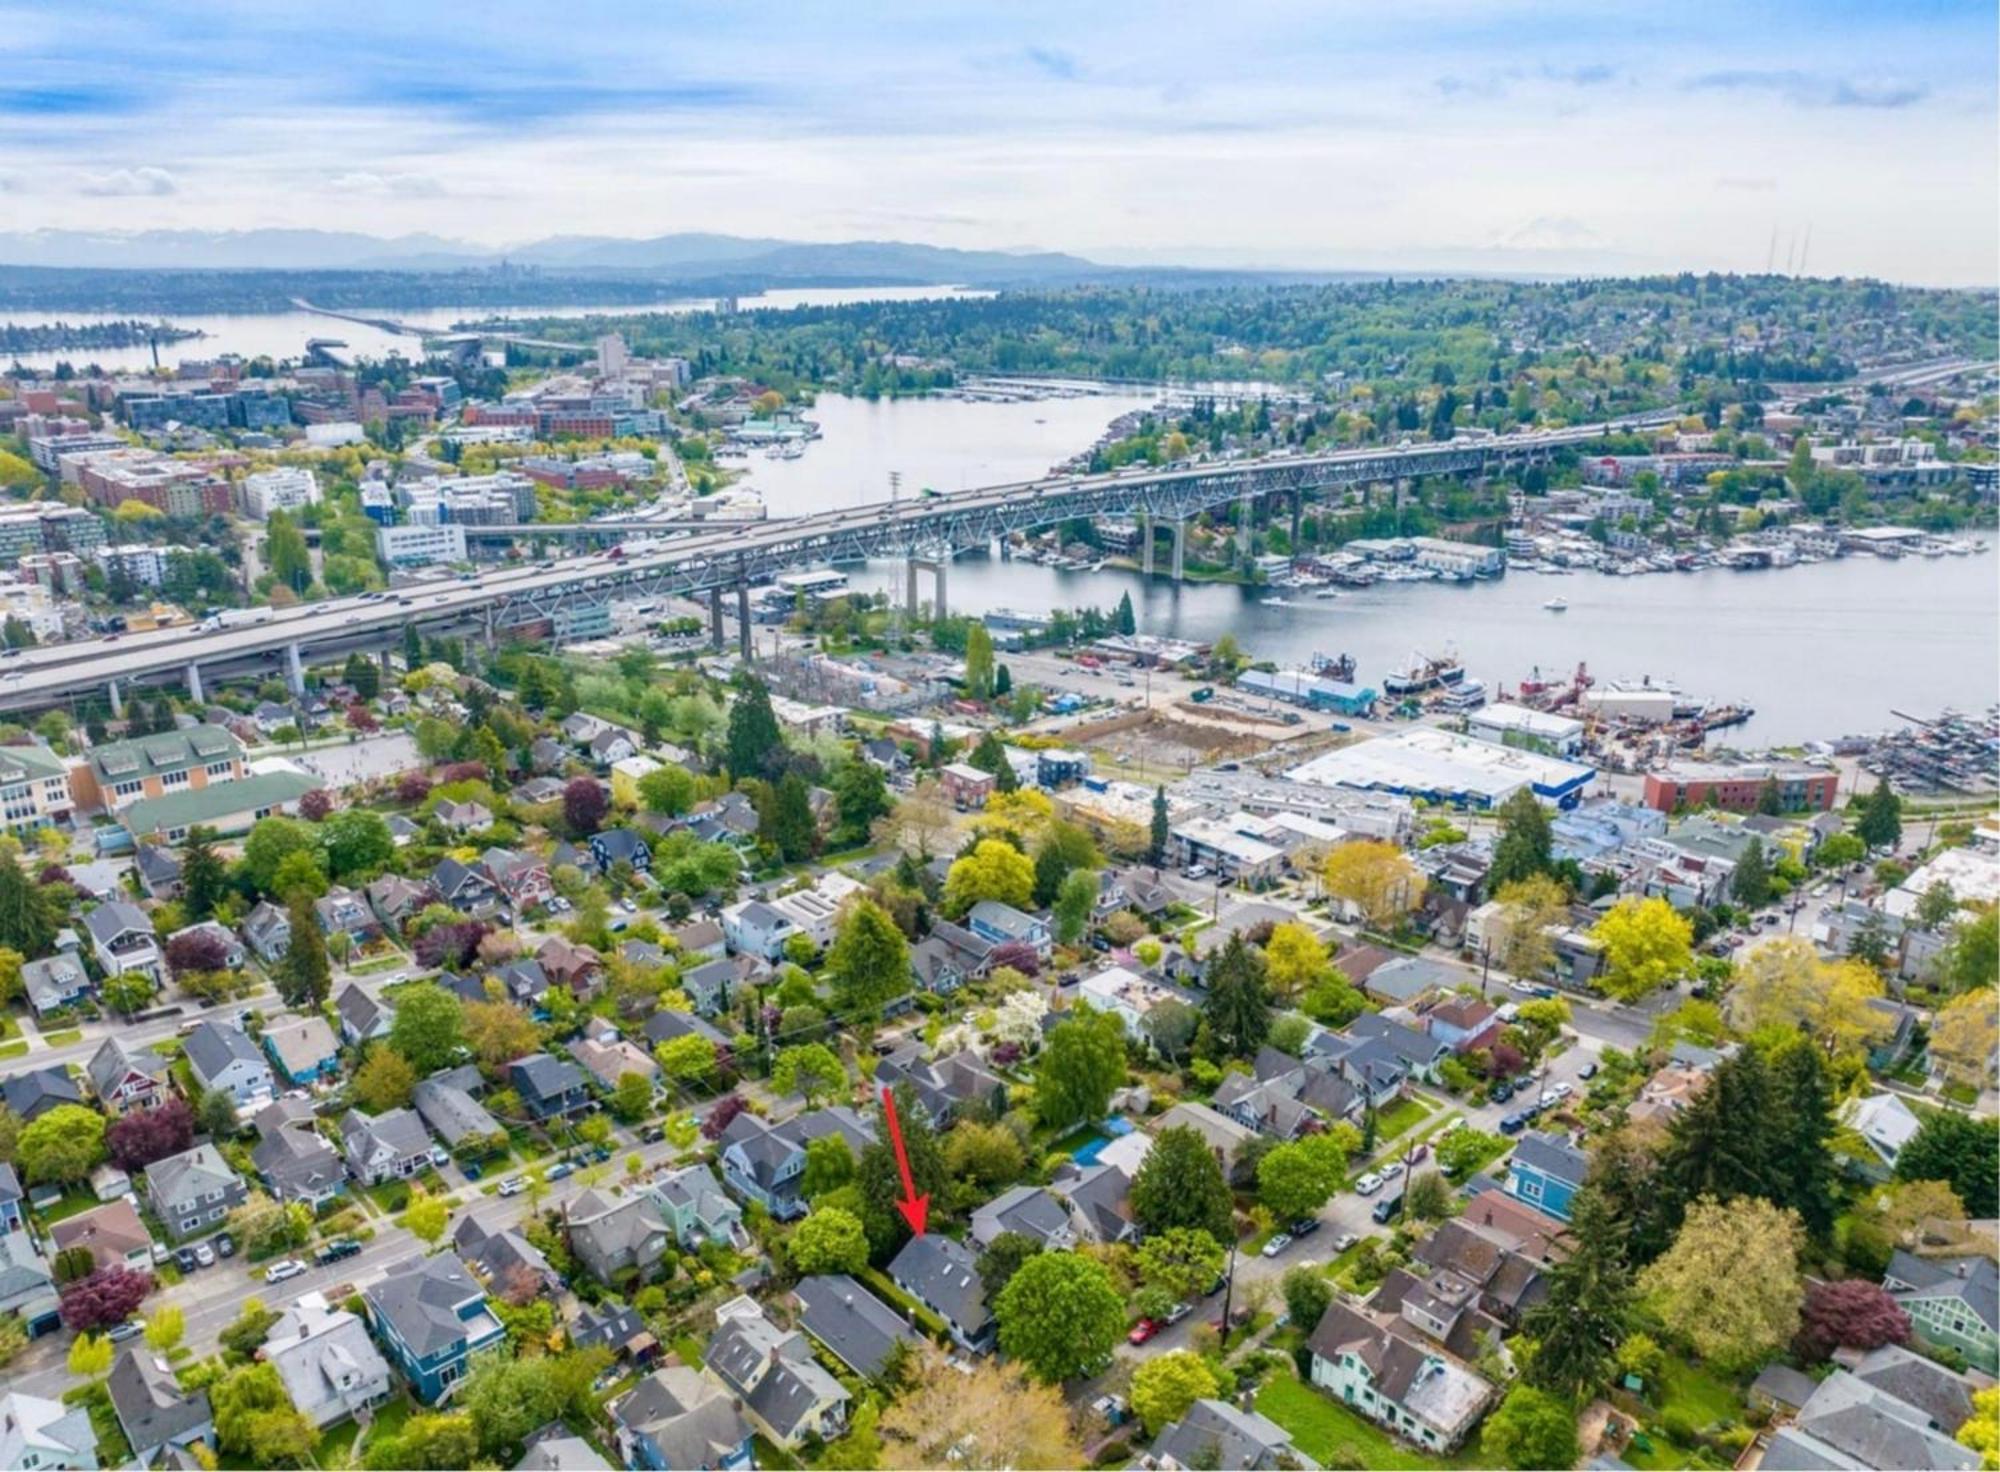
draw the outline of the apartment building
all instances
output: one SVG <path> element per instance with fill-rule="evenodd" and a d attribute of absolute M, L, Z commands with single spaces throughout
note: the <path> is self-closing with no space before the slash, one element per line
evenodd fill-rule
<path fill-rule="evenodd" d="M 421 525 L 380 526 L 377 532 L 378 550 L 383 560 L 391 566 L 404 568 L 466 561 L 467 557 L 465 528 L 457 524 Z"/>
<path fill-rule="evenodd" d="M 140 501 L 173 518 L 191 519 L 228 513 L 230 502 L 228 484 L 209 467 L 195 462 L 176 460 L 146 449 L 124 448 L 61 456 L 63 478 L 80 486 L 94 503 L 113 509 L 127 501 Z"/>
<path fill-rule="evenodd" d="M 0 748 L 0 825 L 17 834 L 66 821 L 74 810 L 70 771 L 65 761 L 43 746 L 9 746 Z"/>
<path fill-rule="evenodd" d="M 246 771 L 241 744 L 234 735 L 220 726 L 202 726 L 107 744 L 92 749 L 81 763 L 71 766 L 68 779 L 77 809 L 88 812 L 103 810 L 118 814 L 139 801 L 243 779 Z"/>
<path fill-rule="evenodd" d="M 273 510 L 297 511 L 320 501 L 321 491 L 314 471 L 301 467 L 282 467 L 249 475 L 238 488 L 244 515 L 252 520 L 265 520 Z"/>

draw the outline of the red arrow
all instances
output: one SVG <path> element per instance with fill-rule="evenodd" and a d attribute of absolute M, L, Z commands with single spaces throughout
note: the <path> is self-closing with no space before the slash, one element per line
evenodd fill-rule
<path fill-rule="evenodd" d="M 898 1120 L 893 1090 L 885 1087 L 882 1091 L 882 1100 L 892 1145 L 901 1174 L 904 1198 L 895 1204 L 910 1227 L 913 1235 L 920 1236 L 925 1233 L 929 1198 L 927 1194 L 920 1195 L 916 1192 Z"/>

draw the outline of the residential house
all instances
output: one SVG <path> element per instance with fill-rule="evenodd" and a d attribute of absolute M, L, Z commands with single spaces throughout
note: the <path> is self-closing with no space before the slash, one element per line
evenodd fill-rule
<path fill-rule="evenodd" d="M 405 1106 L 372 1117 L 351 1109 L 340 1119 L 339 1130 L 349 1171 L 363 1186 L 374 1186 L 393 1179 L 406 1179 L 422 1172 L 429 1163 L 430 1139 L 418 1114 Z"/>
<path fill-rule="evenodd" d="M 1089 1004 L 1100 1012 L 1108 1012 L 1119 1017 L 1128 1038 L 1141 1043 L 1149 1042 L 1146 1020 L 1155 1009 L 1168 1003 L 1189 1001 L 1187 995 L 1147 975 L 1116 965 L 1106 967 L 1084 978 L 1078 989 L 1078 1000 Z"/>
<path fill-rule="evenodd" d="M 650 1083 L 658 1081 L 660 1070 L 652 1054 L 628 1041 L 614 1036 L 604 1040 L 588 1037 L 578 1038 L 568 1045 L 569 1053 L 599 1087 L 608 1092 L 616 1089 L 625 1074 L 635 1074 Z"/>
<path fill-rule="evenodd" d="M 1923 1258 L 1899 1249 L 1893 1253 L 1882 1283 L 1909 1316 L 1916 1336 L 1926 1344 L 1955 1350 L 1963 1355 L 1967 1364 L 1989 1375 L 2000 1374 L 2000 1271 L 1990 1256 Z"/>
<path fill-rule="evenodd" d="M 95 1270 L 114 1266 L 151 1272 L 153 1240 L 130 1201 L 120 1198 L 53 1224 L 49 1231 L 51 1250 L 56 1257 L 75 1248 L 89 1252 Z"/>
<path fill-rule="evenodd" d="M 945 765 L 939 770 L 938 783 L 941 793 L 961 811 L 980 809 L 996 789 L 996 779 L 991 773 L 965 763 L 954 762 Z M 895 754 L 900 758 L 902 754 L 898 749 Z"/>
<path fill-rule="evenodd" d="M 1330 1305 L 1308 1338 L 1312 1384 L 1333 1394 L 1348 1407 L 1434 1454 L 1448 1453 L 1462 1442 L 1493 1398 L 1494 1387 L 1474 1371 L 1388 1322 L 1337 1301 Z"/>
<path fill-rule="evenodd" d="M 879 1378 L 900 1344 L 915 1352 L 923 1342 L 904 1318 L 845 1274 L 808 1276 L 797 1282 L 792 1294 L 799 1309 L 799 1325 L 855 1374 L 869 1381 Z"/>
<path fill-rule="evenodd" d="M 566 987 L 575 997 L 584 998 L 594 994 L 601 984 L 604 972 L 602 958 L 592 948 L 574 943 L 560 936 L 550 936 L 535 951 L 536 960 L 551 983 Z"/>
<path fill-rule="evenodd" d="M 407 923 L 430 905 L 443 903 L 444 897 L 432 882 L 388 873 L 366 885 L 363 893 L 369 908 L 386 931 L 401 936 Z"/>
<path fill-rule="evenodd" d="M 32 1338 L 60 1328 L 59 1314 L 60 1306 L 51 1266 L 31 1232 L 18 1227 L 0 1234 L 0 1314 L 15 1315 Z"/>
<path fill-rule="evenodd" d="M 1840 1110 L 1840 1122 L 1856 1130 L 1868 1144 L 1880 1164 L 1866 1171 L 1875 1179 L 1887 1180 L 1903 1150 L 1918 1131 L 1922 1121 L 1899 1094 L 1884 1091 L 1847 1101 Z"/>
<path fill-rule="evenodd" d="M 1335 963 L 1371 996 L 1390 1005 L 1411 1005 L 1427 995 L 1453 991 L 1464 979 L 1464 973 L 1429 957 L 1419 956 L 1384 957 L 1366 970 L 1365 980 L 1347 969 L 1339 957 Z M 1363 946 L 1363 952 L 1376 949 Z"/>
<path fill-rule="evenodd" d="M 726 956 L 728 947 L 727 938 L 721 925 L 715 920 L 704 917 L 687 922 L 670 933 L 670 938 L 675 942 L 682 966 L 691 965 L 696 957 L 705 960 L 720 959 Z"/>
<path fill-rule="evenodd" d="M 445 827 L 460 835 L 483 830 L 492 826 L 494 819 L 492 811 L 483 804 L 475 801 L 460 802 L 448 799 L 438 802 L 433 812 L 434 818 Z"/>
<path fill-rule="evenodd" d="M 37 1018 L 45 1018 L 61 1009 L 73 1006 L 94 996 L 95 988 L 80 957 L 72 952 L 27 961 L 19 968 L 24 997 Z"/>
<path fill-rule="evenodd" d="M 1383 1042 L 1404 1062 L 1411 1076 L 1434 1084 L 1439 1081 L 1438 1067 L 1454 1053 L 1450 1043 L 1440 1036 L 1424 1033 L 1376 1013 L 1362 1013 L 1349 1024 L 1347 1032 L 1350 1037 Z"/>
<path fill-rule="evenodd" d="M 221 969 L 234 971 L 242 969 L 248 960 L 248 950 L 237 934 L 216 920 L 210 919 L 197 922 L 175 931 L 167 937 L 166 945 L 169 950 L 181 937 L 202 936 L 210 938 L 220 947 Z"/>
<path fill-rule="evenodd" d="M 260 1353 L 263 1361 L 275 1365 L 293 1406 L 317 1427 L 325 1428 L 387 1401 L 394 1389 L 390 1367 L 370 1337 L 364 1322 L 356 1315 L 332 1304 L 317 1290 L 297 1297 L 272 1325 Z"/>
<path fill-rule="evenodd" d="M 229 1211 L 244 1202 L 248 1193 L 242 1179 L 227 1163 L 213 1144 L 203 1143 L 146 1167 L 146 1196 L 154 1214 L 175 1241 L 185 1240 L 218 1227 Z"/>
<path fill-rule="evenodd" d="M 1065 1251 L 1073 1249 L 1080 1237 L 1066 1204 L 1045 1187 L 1018 1184 L 973 1211 L 971 1222 L 971 1237 L 982 1248 L 990 1247 L 999 1236 L 1009 1233 L 1027 1236 L 1048 1250 Z"/>
<path fill-rule="evenodd" d="M 1707 1086 L 1709 1069 L 1694 1067 L 1684 1067 L 1670 1063 L 1655 1071 L 1642 1086 L 1639 1093 L 1626 1108 L 1627 1121 L 1634 1125 L 1656 1125 L 1663 1129 Z"/>
<path fill-rule="evenodd" d="M 992 965 L 991 956 L 998 944 L 953 922 L 935 919 L 928 936 L 919 948 L 940 947 L 942 958 L 955 971 L 960 981 L 986 976 Z M 921 979 L 925 973 L 920 970 L 918 974 Z"/>
<path fill-rule="evenodd" d="M 730 948 L 734 951 L 752 954 L 774 962 L 783 956 L 786 942 L 794 935 L 802 933 L 799 926 L 788 917 L 760 899 L 749 899 L 734 903 L 723 910 L 722 921 Z"/>
<path fill-rule="evenodd" d="M 372 996 L 356 983 L 349 982 L 334 998 L 335 1011 L 339 1021 L 341 1039 L 350 1046 L 358 1046 L 366 1041 L 388 1036 L 394 1021 L 394 1007 L 389 1001 Z"/>
<path fill-rule="evenodd" d="M 251 1154 L 253 1164 L 274 1198 L 287 1202 L 300 1202 L 315 1209 L 344 1193 L 348 1182 L 343 1157 L 317 1129 L 317 1117 L 310 1104 L 302 1099 L 280 1098 L 258 1111 L 255 1121 L 260 1137 Z"/>
<path fill-rule="evenodd" d="M 708 1472 L 712 1469 L 744 1469 L 754 1467 L 753 1428 L 736 1404 L 731 1391 L 694 1367 L 675 1364 L 656 1370 L 607 1407 L 618 1452 L 625 1466 L 659 1472 Z"/>
<path fill-rule="evenodd" d="M 489 918 L 498 912 L 501 902 L 500 891 L 481 869 L 470 866 L 455 858 L 447 857 L 439 862 L 431 873 L 430 882 L 438 893 L 443 903 L 471 918 Z"/>
<path fill-rule="evenodd" d="M 835 1106 L 800 1115 L 775 1127 L 747 1111 L 731 1121 L 719 1139 L 724 1184 L 739 1195 L 758 1202 L 780 1220 L 790 1220 L 804 1214 L 806 1207 L 797 1194 L 797 1183 L 804 1170 L 806 1146 L 811 1140 L 835 1134 L 846 1140 L 856 1158 L 875 1139 L 873 1128 L 850 1108 Z"/>
<path fill-rule="evenodd" d="M 631 829 L 615 828 L 596 833 L 590 837 L 588 847 L 599 868 L 608 873 L 616 864 L 624 863 L 637 873 L 649 872 L 652 861 L 652 851 L 641 835 Z"/>
<path fill-rule="evenodd" d="M 1006 1111 L 1007 1084 L 987 1068 L 980 1056 L 968 1049 L 933 1061 L 923 1059 L 921 1043 L 911 1042 L 879 1061 L 872 1079 L 876 1094 L 907 1082 L 930 1123 L 939 1130 L 946 1129 L 963 1109 L 970 1109 L 986 1117 L 996 1117 Z"/>
<path fill-rule="evenodd" d="M 1257 1137 L 1256 1131 L 1202 1103 L 1185 1101 L 1175 1105 L 1152 1122 L 1151 1129 L 1155 1140 L 1171 1128 L 1189 1128 L 1201 1136 L 1222 1167 L 1226 1178 L 1239 1151 Z"/>
<path fill-rule="evenodd" d="M 474 1356 L 503 1346 L 506 1332 L 489 1305 L 485 1292 L 462 1261 L 450 1252 L 407 1259 L 390 1267 L 382 1277 L 361 1290 L 374 1329 L 392 1363 L 401 1372 L 419 1402 L 436 1405 L 467 1372 Z"/>
<path fill-rule="evenodd" d="M 505 1134 L 504 1128 L 474 1096 L 485 1086 L 476 1065 L 467 1064 L 426 1077 L 415 1086 L 412 1103 L 425 1126 L 454 1153 L 468 1147 L 482 1151 Z"/>
<path fill-rule="evenodd" d="M 803 1333 L 777 1329 L 753 1300 L 740 1296 L 717 1309 L 718 1327 L 707 1348 L 704 1365 L 735 1395 L 751 1425 L 783 1449 L 795 1450 L 811 1436 L 829 1442 L 845 1432 L 850 1394 L 818 1363 Z"/>
<path fill-rule="evenodd" d="M 608 767 L 637 755 L 643 749 L 643 739 L 640 734 L 621 727 L 611 726 L 591 737 L 584 747 L 592 759 L 600 765 Z"/>
<path fill-rule="evenodd" d="M 470 1214 L 461 1217 L 453 1231 L 452 1243 L 454 1251 L 480 1277 L 492 1295 L 517 1306 L 564 1292 L 564 1282 L 540 1251 L 515 1228 L 488 1231 Z"/>
<path fill-rule="evenodd" d="M 482 853 L 479 866 L 491 883 L 519 912 L 546 905 L 555 893 L 548 864 L 534 855 L 492 846 Z"/>
<path fill-rule="evenodd" d="M 741 1249 L 749 1240 L 742 1223 L 741 1207 L 727 1197 L 709 1165 L 698 1163 L 671 1170 L 656 1178 L 648 1188 L 683 1250 L 693 1251 L 706 1241 Z"/>
<path fill-rule="evenodd" d="M 1410 1062 L 1386 1039 L 1326 1033 L 1309 1038 L 1305 1049 L 1307 1058 L 1324 1060 L 1359 1095 L 1362 1109 L 1387 1107 L 1406 1091 L 1410 1076 Z"/>
<path fill-rule="evenodd" d="M 338 1077 L 340 1043 L 324 1018 L 314 1015 L 271 1022 L 263 1033 L 263 1047 L 285 1080 L 296 1086 L 303 1086 Z"/>
<path fill-rule="evenodd" d="M 50 1064 L 0 1078 L 0 1103 L 24 1123 L 31 1123 L 53 1109 L 66 1105 L 81 1105 L 84 1101 L 82 1090 L 64 1066 Z"/>
<path fill-rule="evenodd" d="M 1040 958 L 1047 959 L 1054 944 L 1047 920 L 1023 912 L 999 901 L 982 900 L 975 903 L 967 914 L 965 924 L 971 932 L 998 945 L 1017 943 L 1031 947 Z"/>
<path fill-rule="evenodd" d="M 1316 1470 L 1320 1465 L 1293 1446 L 1291 1433 L 1260 1414 L 1215 1398 L 1197 1399 L 1179 1419 L 1166 1425 L 1151 1447 L 1151 1464 L 1165 1472 L 1188 1472 L 1200 1468 L 1228 1468 L 1248 1472 L 1278 1472 L 1282 1469 Z"/>
<path fill-rule="evenodd" d="M 1584 1183 L 1589 1158 L 1560 1135 L 1530 1131 L 1520 1136 L 1510 1163 L 1506 1190 L 1510 1195 L 1564 1221 L 1569 1221 L 1571 1199 Z"/>
<path fill-rule="evenodd" d="M 538 775 L 512 788 L 508 795 L 512 803 L 518 807 L 531 807 L 560 802 L 566 784 L 559 778 L 547 775 Z"/>
<path fill-rule="evenodd" d="M 1317 1128 L 1322 1121 L 1340 1121 L 1355 1113 L 1360 1097 L 1323 1058 L 1297 1059 L 1268 1046 L 1260 1047 L 1250 1074 L 1232 1072 L 1225 1077 L 1210 1099 L 1213 1108 L 1241 1124 L 1280 1141 L 1292 1141 Z"/>
<path fill-rule="evenodd" d="M 842 908 L 851 897 L 864 891 L 864 886 L 847 875 L 834 871 L 819 874 L 810 886 L 776 896 L 770 902 L 771 907 L 791 921 L 811 942 L 817 950 L 824 950 L 834 940 Z M 778 958 L 766 955 L 767 961 Z"/>
<path fill-rule="evenodd" d="M 242 933 L 250 948 L 266 965 L 275 965 L 282 960 L 290 945 L 290 920 L 287 910 L 264 899 L 253 907 L 242 923 Z"/>
<path fill-rule="evenodd" d="M 582 1113 L 593 1106 L 584 1074 L 575 1064 L 546 1053 L 538 1053 L 514 1061 L 509 1067 L 510 1083 L 533 1119 L 543 1121 Z"/>
<path fill-rule="evenodd" d="M 935 995 L 946 996 L 958 990 L 966 981 L 966 971 L 957 953 L 941 938 L 933 934 L 919 941 L 910 951 L 910 962 L 913 980 L 918 987 Z"/>
<path fill-rule="evenodd" d="M 972 1353 L 990 1353 L 995 1343 L 996 1325 L 987 1303 L 974 1252 L 959 1241 L 934 1233 L 911 1238 L 888 1266 L 888 1276 L 900 1288 L 943 1320 L 956 1343 Z"/>
<path fill-rule="evenodd" d="M 1071 1163 L 1059 1168 L 1049 1189 L 1067 1206 L 1082 1238 L 1106 1245 L 1134 1241 L 1141 1235 L 1130 1201 L 1132 1177 L 1121 1167 L 1099 1163 L 1082 1165 Z"/>
<path fill-rule="evenodd" d="M 654 1012 L 645 1020 L 644 1029 L 648 1042 L 655 1046 L 682 1036 L 701 1036 L 717 1049 L 718 1058 L 727 1061 L 731 1059 L 732 1040 L 703 1018 L 693 1013 L 665 1009 Z"/>
<path fill-rule="evenodd" d="M 199 1444 L 213 1451 L 215 1429 L 208 1391 L 183 1392 L 170 1361 L 144 1344 L 132 1344 L 121 1350 L 105 1382 L 114 1414 L 139 1467 L 149 1468 Z"/>
<path fill-rule="evenodd" d="M 737 971 L 732 957 L 691 963 L 681 972 L 678 986 L 697 1013 L 707 1017 L 716 1017 L 727 1007 L 732 985 L 737 981 Z"/>
<path fill-rule="evenodd" d="M 344 944 L 352 951 L 358 951 L 381 940 L 384 935 L 383 925 L 362 895 L 350 889 L 336 887 L 313 902 L 316 919 L 325 937 L 334 944 L 334 954 L 340 955 L 339 947 Z"/>
<path fill-rule="evenodd" d="M 10 1163 L 0 1161 L 0 1237 L 23 1230 L 25 1221 L 22 1205 L 24 1193 L 18 1176 Z"/>
<path fill-rule="evenodd" d="M 1487 1002 L 1471 996 L 1454 996 L 1432 1008 L 1424 1018 L 1430 1035 L 1447 1045 L 1452 1053 L 1460 1055 L 1489 1047 L 1497 1039 L 1502 1027 L 1497 1010 Z"/>
<path fill-rule="evenodd" d="M 507 999 L 522 1007 L 539 1008 L 550 986 L 549 979 L 538 962 L 529 958 L 512 962 L 494 969 L 490 979 L 498 982 L 505 991 Z"/>
<path fill-rule="evenodd" d="M 665 1253 L 674 1240 L 672 1229 L 656 1202 L 647 1194 L 618 1199 L 587 1189 L 564 1209 L 571 1252 L 601 1283 L 615 1286 L 624 1274 L 635 1274 L 640 1281 L 648 1281 L 656 1274 Z"/>
<path fill-rule="evenodd" d="M 633 1307 L 612 1301 L 599 1308 L 581 1304 L 569 1325 L 570 1344 L 577 1349 L 603 1348 L 611 1352 L 616 1359 L 637 1366 L 644 1366 L 656 1358 L 659 1351 L 658 1341 L 648 1328 L 644 1317 Z"/>
<path fill-rule="evenodd" d="M 129 1046 L 120 1038 L 114 1036 L 105 1040 L 93 1054 L 85 1070 L 95 1096 L 108 1113 L 116 1115 L 155 1107 L 167 1099 L 169 1076 L 167 1062 L 151 1048 Z"/>
<path fill-rule="evenodd" d="M 68 1469 L 96 1469 L 99 1465 L 96 1434 L 87 1405 L 72 1406 L 17 1391 L 0 1394 L 0 1467 L 47 1472 L 64 1472 Z"/>
<path fill-rule="evenodd" d="M 104 975 L 108 977 L 128 972 L 143 973 L 157 982 L 164 978 L 164 959 L 151 917 L 136 905 L 124 900 L 113 900 L 97 907 L 84 917 L 84 926 L 90 937 L 93 955 Z"/>
<path fill-rule="evenodd" d="M 183 1051 L 197 1084 L 205 1091 L 225 1092 L 240 1106 L 276 1092 L 273 1076 L 263 1053 L 240 1027 L 205 1019 L 184 1040 Z"/>
<path fill-rule="evenodd" d="M 1760 1464 L 1774 1472 L 1804 1472 L 1808 1469 L 1841 1468 L 1899 1469 L 1903 1472 L 1970 1472 L 1981 1465 L 1979 1454 L 1957 1442 L 1939 1423 L 1930 1407 L 1905 1400 L 1892 1384 L 1875 1383 L 1845 1369 L 1837 1369 L 1815 1387 L 1790 1421 L 1772 1431 Z"/>
<path fill-rule="evenodd" d="M 143 843 L 138 845 L 134 854 L 134 865 L 143 891 L 148 897 L 163 901 L 177 899 L 182 891 L 182 862 L 179 855 L 163 844 Z"/>

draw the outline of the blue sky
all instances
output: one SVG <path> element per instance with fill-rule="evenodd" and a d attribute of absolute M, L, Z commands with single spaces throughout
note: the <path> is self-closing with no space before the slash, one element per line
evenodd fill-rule
<path fill-rule="evenodd" d="M 698 229 L 805 239 L 899 238 L 970 247 L 1069 249 L 1107 260 L 1217 264 L 1538 270 L 1761 269 L 1810 243 L 1810 269 L 1916 281 L 1993 284 L 1997 210 L 1996 8 L 1985 3 L 1486 4 L 1465 0 L 1266 0 L 1248 5 L 1099 3 L 619 4 L 224 3 L 11 5 L 0 0 L 0 229 L 340 228 L 510 244 L 554 233 L 640 235 Z"/>

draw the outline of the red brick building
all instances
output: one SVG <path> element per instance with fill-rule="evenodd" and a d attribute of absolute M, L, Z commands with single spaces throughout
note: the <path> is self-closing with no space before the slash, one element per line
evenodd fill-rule
<path fill-rule="evenodd" d="M 1783 811 L 1807 809 L 1831 810 L 1838 796 L 1839 774 L 1833 770 L 1797 764 L 1756 762 L 1732 765 L 1682 764 L 1645 775 L 1644 805 L 1663 812 L 1711 806 L 1733 812 L 1752 812 L 1758 808 L 1767 783 L 1775 779 Z"/>

